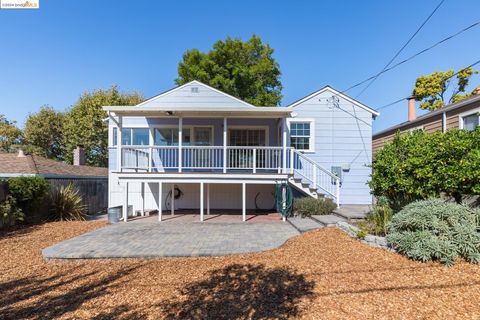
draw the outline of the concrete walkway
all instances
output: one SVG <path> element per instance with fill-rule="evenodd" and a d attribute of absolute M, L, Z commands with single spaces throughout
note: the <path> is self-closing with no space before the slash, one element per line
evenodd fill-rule
<path fill-rule="evenodd" d="M 98 258 L 143 258 L 193 256 L 213 256 L 255 252 L 272 249 L 281 245 L 290 238 L 300 234 L 293 226 L 286 222 L 278 221 L 267 223 L 244 223 L 240 222 L 218 223 L 205 223 L 195 222 L 183 223 L 179 222 L 119 223 L 102 228 L 59 243 L 43 250 L 43 256 L 47 259 L 75 259 Z"/>

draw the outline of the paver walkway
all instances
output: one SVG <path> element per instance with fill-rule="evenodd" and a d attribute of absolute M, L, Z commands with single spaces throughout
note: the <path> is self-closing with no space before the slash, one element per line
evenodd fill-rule
<path fill-rule="evenodd" d="M 182 223 L 173 222 L 167 223 L 119 223 L 102 228 L 59 243 L 43 250 L 43 256 L 47 259 L 117 258 L 146 258 L 176 256 L 195 256 L 226 255 L 240 253 L 258 252 L 275 248 L 281 245 L 290 238 L 300 234 L 293 226 L 285 222 L 278 221 L 270 223 L 202 223 L 198 222 Z"/>
<path fill-rule="evenodd" d="M 287 220 L 301 233 L 316 229 L 322 228 L 325 226 L 324 225 L 310 218 L 292 217 L 291 217 Z"/>

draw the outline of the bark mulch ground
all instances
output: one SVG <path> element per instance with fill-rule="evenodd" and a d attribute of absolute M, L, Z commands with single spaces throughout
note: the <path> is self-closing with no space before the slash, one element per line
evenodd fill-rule
<path fill-rule="evenodd" d="M 42 261 L 41 249 L 63 240 L 102 226 L 104 222 L 57 222 L 0 233 L 0 319 L 48 319 L 55 318 L 78 319 L 133 319 L 137 318 L 204 319 L 283 319 L 287 318 L 328 319 L 480 319 L 480 266 L 460 262 L 451 269 L 434 263 L 424 264 L 411 261 L 393 253 L 367 246 L 349 237 L 335 228 L 327 228 L 307 233 L 292 239 L 280 248 L 268 252 L 222 257 L 190 258 L 167 258 L 152 260 L 122 260 Z"/>

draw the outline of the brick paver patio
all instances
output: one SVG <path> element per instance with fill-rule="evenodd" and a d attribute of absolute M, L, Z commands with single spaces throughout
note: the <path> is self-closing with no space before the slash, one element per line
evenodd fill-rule
<path fill-rule="evenodd" d="M 286 240 L 300 234 L 297 230 L 287 222 L 267 216 L 257 220 L 262 223 L 236 221 L 231 223 L 232 219 L 239 220 L 237 216 L 222 219 L 230 219 L 230 222 L 223 222 L 221 218 L 214 223 L 204 222 L 178 222 L 192 217 L 179 217 L 177 221 L 173 219 L 156 223 L 157 215 L 132 222 L 114 224 L 59 243 L 43 250 L 43 256 L 47 259 L 119 258 L 148 258 L 174 256 L 199 256 L 222 255 L 263 251 L 275 248 L 283 244 Z"/>

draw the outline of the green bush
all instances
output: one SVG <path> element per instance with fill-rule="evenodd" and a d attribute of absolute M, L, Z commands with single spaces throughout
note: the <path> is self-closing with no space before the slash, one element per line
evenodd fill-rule
<path fill-rule="evenodd" d="M 54 220 L 66 221 L 81 220 L 85 220 L 87 210 L 86 206 L 82 204 L 82 197 L 77 189 L 72 184 L 68 184 L 70 185 L 57 187 L 52 189 L 49 196 L 49 206 L 50 218 Z"/>
<path fill-rule="evenodd" d="M 337 205 L 329 198 L 323 198 L 317 199 L 310 197 L 306 197 L 302 198 L 298 198 L 294 200 L 293 207 L 293 211 L 296 216 L 307 217 L 314 215 L 324 215 L 332 213 L 336 209 Z"/>
<path fill-rule="evenodd" d="M 423 261 L 438 260 L 447 265 L 451 266 L 458 257 L 471 262 L 480 262 L 480 236 L 477 210 L 468 207 L 468 206 L 445 202 L 439 199 L 416 201 L 406 206 L 399 212 L 395 214 L 387 228 L 387 241 L 392 244 L 398 252 L 412 259 Z"/>
<path fill-rule="evenodd" d="M 45 207 L 44 202 L 46 196 L 49 190 L 49 183 L 42 177 L 35 176 L 31 177 L 24 176 L 22 177 L 15 177 L 7 179 L 9 194 L 15 199 L 18 206 L 26 216 L 26 218 L 33 220 L 37 218 L 37 216 L 42 214 Z"/>
<path fill-rule="evenodd" d="M 438 198 L 442 192 L 454 198 L 459 202 L 462 194 L 480 194 L 480 136 L 480 129 L 469 131 L 453 129 L 444 133 L 438 132 L 427 134 L 418 129 L 411 134 L 397 134 L 393 141 L 385 146 L 375 154 L 372 165 L 372 175 L 369 184 L 374 196 L 386 196 L 395 212 L 399 211 L 404 205 L 416 200 L 426 199 L 434 197 Z"/>
<path fill-rule="evenodd" d="M 0 202 L 0 227 L 5 227 L 14 225 L 18 221 L 23 221 L 24 217 L 23 213 L 21 209 L 17 207 L 15 199 L 9 195 L 4 201 Z"/>
<path fill-rule="evenodd" d="M 360 233 L 363 237 L 367 234 L 372 234 L 378 236 L 385 236 L 387 232 L 387 225 L 391 220 L 393 215 L 393 211 L 389 205 L 388 199 L 384 197 L 380 197 L 367 215 L 365 221 L 359 222 Z"/>

